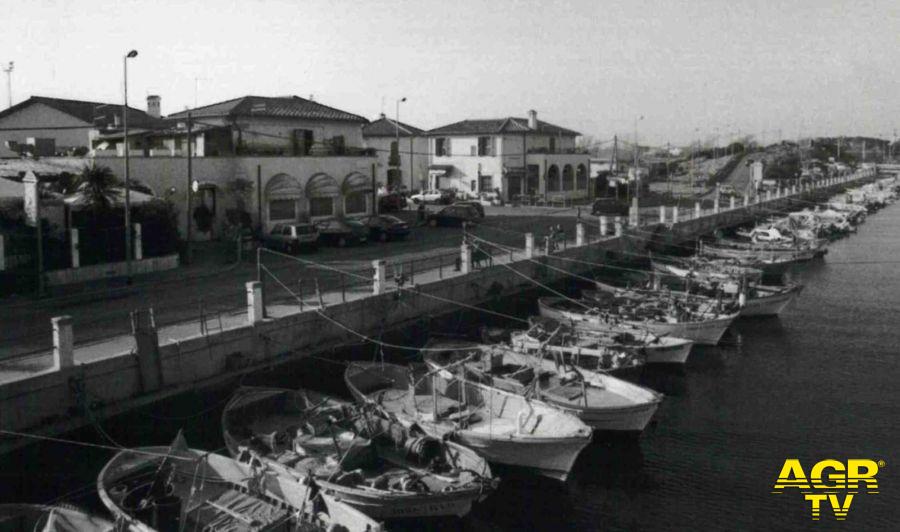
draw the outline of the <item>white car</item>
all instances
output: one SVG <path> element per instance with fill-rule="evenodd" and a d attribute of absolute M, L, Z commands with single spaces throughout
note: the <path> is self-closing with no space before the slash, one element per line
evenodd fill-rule
<path fill-rule="evenodd" d="M 436 203 L 440 201 L 442 197 L 442 192 L 438 190 L 428 190 L 420 192 L 409 197 L 409 199 L 415 203 Z"/>

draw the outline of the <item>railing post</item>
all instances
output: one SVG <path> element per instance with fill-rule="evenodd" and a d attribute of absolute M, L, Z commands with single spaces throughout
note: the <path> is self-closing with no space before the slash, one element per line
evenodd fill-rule
<path fill-rule="evenodd" d="M 720 210 L 720 202 L 719 197 L 715 197 L 717 198 L 714 198 L 714 203 L 713 208 L 714 214 L 719 214 Z"/>
<path fill-rule="evenodd" d="M 342 298 L 342 302 L 346 302 L 346 285 L 345 274 L 341 272 L 340 277 L 340 285 Z"/>
<path fill-rule="evenodd" d="M 135 260 L 143 260 L 142 232 L 142 228 L 140 223 L 133 224 L 134 228 L 134 256 Z"/>
<path fill-rule="evenodd" d="M 263 308 L 262 283 L 258 281 L 245 282 L 246 293 L 248 325 L 253 325 L 263 320 Z"/>
<path fill-rule="evenodd" d="M 70 245 L 71 267 L 74 268 L 80 268 L 79 236 L 79 232 L 77 228 L 70 228 Z"/>
<path fill-rule="evenodd" d="M 677 205 L 673 206 L 673 213 L 672 218 L 673 224 L 678 223 L 679 219 L 679 208 Z"/>
<path fill-rule="evenodd" d="M 743 207 L 748 207 L 749 203 L 749 197 L 748 193 L 744 193 L 743 198 Z"/>
<path fill-rule="evenodd" d="M 441 254 L 442 255 L 438 255 L 439 265 L 439 279 L 443 279 L 443 255 Z"/>
<path fill-rule="evenodd" d="M 608 232 L 608 221 L 607 216 L 601 215 L 599 218 L 599 227 L 601 238 L 607 236 Z"/>
<path fill-rule="evenodd" d="M 410 264 L 410 284 L 414 284 L 415 274 L 415 261 L 411 259 Z"/>
<path fill-rule="evenodd" d="M 61 369 L 74 366 L 74 345 L 73 322 L 71 317 L 66 315 L 51 318 L 53 333 L 53 369 L 57 371 Z"/>
<path fill-rule="evenodd" d="M 632 199 L 632 203 L 629 209 L 629 225 L 636 227 L 640 225 L 640 212 L 639 207 L 638 200 L 636 197 Z"/>
<path fill-rule="evenodd" d="M 614 223 L 615 231 L 615 236 L 620 238 L 623 234 L 623 224 L 622 220 L 620 216 L 616 216 L 615 219 Z"/>
<path fill-rule="evenodd" d="M 734 196 L 730 196 L 729 201 L 729 206 L 730 210 L 734 210 L 736 205 L 734 204 L 736 203 L 735 198 Z"/>
<path fill-rule="evenodd" d="M 699 202 L 695 202 L 695 210 L 694 208 L 695 214 L 695 218 L 700 218 L 701 216 L 701 203 Z"/>
<path fill-rule="evenodd" d="M 378 295 L 383 293 L 385 289 L 385 260 L 373 260 L 372 263 L 374 271 L 373 282 L 373 294 Z"/>
<path fill-rule="evenodd" d="M 465 243 L 463 243 L 460 248 L 461 270 L 462 274 L 468 274 L 471 269 L 471 248 Z"/>
<path fill-rule="evenodd" d="M 534 254 L 534 233 L 525 233 L 525 254 L 527 259 L 533 258 Z"/>
<path fill-rule="evenodd" d="M 576 226 L 576 246 L 581 246 L 585 245 L 585 232 L 583 223 L 577 221 Z"/>
<path fill-rule="evenodd" d="M 135 341 L 141 384 L 141 390 L 145 392 L 157 390 L 163 385 L 163 377 L 158 344 L 158 333 L 150 310 L 138 310 L 131 313 L 132 330 Z"/>
<path fill-rule="evenodd" d="M 665 223 L 666 221 L 666 209 L 665 205 L 660 205 L 659 208 L 659 223 Z"/>

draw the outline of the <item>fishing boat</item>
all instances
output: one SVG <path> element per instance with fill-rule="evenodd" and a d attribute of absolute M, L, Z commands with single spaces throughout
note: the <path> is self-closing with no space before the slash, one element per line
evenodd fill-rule
<path fill-rule="evenodd" d="M 110 521 L 69 505 L 7 504 L 0 504 L 0 532 L 114 532 L 124 530 Z"/>
<path fill-rule="evenodd" d="M 716 345 L 739 313 L 735 312 L 728 314 L 697 314 L 693 313 L 680 317 L 674 314 L 667 314 L 656 309 L 648 309 L 647 313 L 636 307 L 629 309 L 625 313 L 601 309 L 596 302 L 581 302 L 559 297 L 543 297 L 538 300 L 540 315 L 562 321 L 577 323 L 579 327 L 605 331 L 614 330 L 621 324 L 645 329 L 658 336 L 670 335 L 680 338 L 688 339 L 699 345 Z"/>
<path fill-rule="evenodd" d="M 576 365 L 580 368 L 608 373 L 626 370 L 639 367 L 646 363 L 646 356 L 642 351 L 643 343 L 624 333 L 617 334 L 596 335 L 590 342 L 586 342 L 582 345 L 577 343 L 580 335 L 570 326 L 550 319 L 532 316 L 529 320 L 530 329 L 509 331 L 508 345 L 517 351 L 529 354 L 537 354 L 541 352 L 561 353 L 570 359 L 574 353 L 578 353 Z"/>
<path fill-rule="evenodd" d="M 423 356 L 426 364 L 446 381 L 452 381 L 458 378 L 453 368 L 458 367 L 464 379 L 518 394 L 530 394 L 547 404 L 577 416 L 586 424 L 599 431 L 642 432 L 658 408 L 663 396 L 656 392 L 603 373 L 580 368 L 558 352 L 544 352 L 539 356 L 521 353 L 507 346 L 477 344 L 459 341 L 441 341 L 427 344 Z"/>
<path fill-rule="evenodd" d="M 472 448 L 491 463 L 520 467 L 539 474 L 565 481 L 580 451 L 590 443 L 592 430 L 576 417 L 520 395 L 475 383 L 454 381 L 442 387 L 437 376 L 428 372 L 424 365 L 418 364 L 409 367 L 376 362 L 350 364 L 345 372 L 345 380 L 351 392 L 357 400 L 375 405 L 407 426 L 418 425 L 428 435 L 453 441 Z"/>
<path fill-rule="evenodd" d="M 802 291 L 804 285 L 797 283 L 790 283 L 784 286 L 771 286 L 759 284 L 752 285 L 747 288 L 745 297 L 740 312 L 740 317 L 751 317 L 778 316 Z"/>
<path fill-rule="evenodd" d="M 688 279 L 725 286 L 729 284 L 733 285 L 733 291 L 738 291 L 734 279 L 745 278 L 752 282 L 759 282 L 763 274 L 762 270 L 741 264 L 741 262 L 733 259 L 720 259 L 701 257 L 678 258 L 654 256 L 650 258 L 652 269 L 656 272 L 680 279 Z"/>
<path fill-rule="evenodd" d="M 257 458 L 278 472 L 301 481 L 310 479 L 325 493 L 379 520 L 443 516 L 465 516 L 474 504 L 492 492 L 496 484 L 486 461 L 472 450 L 453 442 L 445 442 L 427 435 L 416 426 L 404 427 L 399 423 L 342 400 L 305 390 L 241 387 L 227 404 L 222 417 L 223 435 L 230 453 L 242 462 Z"/>
<path fill-rule="evenodd" d="M 259 461 L 244 463 L 215 453 L 188 448 L 180 433 L 171 446 L 145 447 L 120 451 L 105 465 L 98 476 L 97 486 L 100 499 L 118 521 L 139 532 L 190 530 L 289 532 L 296 530 L 331 530 L 336 526 L 352 531 L 382 530 L 379 523 L 333 497 L 319 496 L 314 486 L 277 473 Z"/>
<path fill-rule="evenodd" d="M 647 364 L 682 364 L 686 362 L 693 345 L 691 340 L 669 336 L 658 336 L 646 330 L 626 324 L 619 324 L 606 330 L 582 326 L 579 322 L 561 321 L 541 316 L 529 317 L 530 330 L 514 332 L 510 337 L 511 344 L 518 349 L 528 351 L 537 349 L 542 346 L 566 353 L 586 353 L 611 347 L 615 349 L 624 348 L 638 350 Z M 590 358 L 583 355 L 580 359 L 583 363 Z"/>
<path fill-rule="evenodd" d="M 815 255 L 813 251 L 809 250 L 802 252 L 787 250 L 776 251 L 772 250 L 761 250 L 733 248 L 702 243 L 698 253 L 702 256 L 734 260 L 740 264 L 762 271 L 764 276 L 771 277 L 779 277 L 784 275 L 791 267 L 799 262 L 811 260 Z"/>

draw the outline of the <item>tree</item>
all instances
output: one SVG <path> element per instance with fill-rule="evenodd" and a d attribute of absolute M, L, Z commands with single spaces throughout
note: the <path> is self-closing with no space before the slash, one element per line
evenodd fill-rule
<path fill-rule="evenodd" d="M 78 177 L 78 191 L 81 192 L 90 208 L 96 211 L 109 211 L 118 199 L 120 182 L 109 167 L 101 166 L 85 166 Z"/>

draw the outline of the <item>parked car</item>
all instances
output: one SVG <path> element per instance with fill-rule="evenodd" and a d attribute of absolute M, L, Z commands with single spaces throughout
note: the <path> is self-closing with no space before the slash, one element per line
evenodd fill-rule
<path fill-rule="evenodd" d="M 313 250 L 317 249 L 320 234 L 316 226 L 306 223 L 279 223 L 274 225 L 270 232 L 264 235 L 263 240 L 264 245 L 272 249 L 280 249 L 286 252 L 293 253 L 298 252 L 301 248 L 306 247 Z"/>
<path fill-rule="evenodd" d="M 477 223 L 482 217 L 475 206 L 466 204 L 454 204 L 446 207 L 435 213 L 429 214 L 427 218 L 428 225 L 432 227 L 442 226 L 449 227 L 461 227 L 463 222 Z"/>
<path fill-rule="evenodd" d="M 629 207 L 626 203 L 614 198 L 599 198 L 594 201 L 592 207 L 591 214 L 595 216 L 605 215 L 606 216 L 627 216 L 629 213 Z"/>
<path fill-rule="evenodd" d="M 453 203 L 453 205 L 471 206 L 475 208 L 480 218 L 484 218 L 485 216 L 484 206 L 481 201 L 475 200 L 470 201 L 458 201 Z"/>
<path fill-rule="evenodd" d="M 410 198 L 413 202 L 417 204 L 422 203 L 436 203 L 440 201 L 443 196 L 443 192 L 439 190 L 426 190 L 412 195 Z"/>
<path fill-rule="evenodd" d="M 396 217 L 388 215 L 373 215 L 363 220 L 369 231 L 369 239 L 384 242 L 384 241 L 404 238 L 411 232 L 408 224 L 402 220 Z"/>
<path fill-rule="evenodd" d="M 342 247 L 352 243 L 363 243 L 367 241 L 369 230 L 367 226 L 359 220 L 351 219 L 339 219 L 335 218 L 317 222 L 315 224 L 319 232 L 319 237 L 320 241 Z"/>
<path fill-rule="evenodd" d="M 382 196 L 379 199 L 379 212 L 397 212 L 406 209 L 408 204 L 408 201 L 406 197 L 399 193 L 393 192 Z"/>

